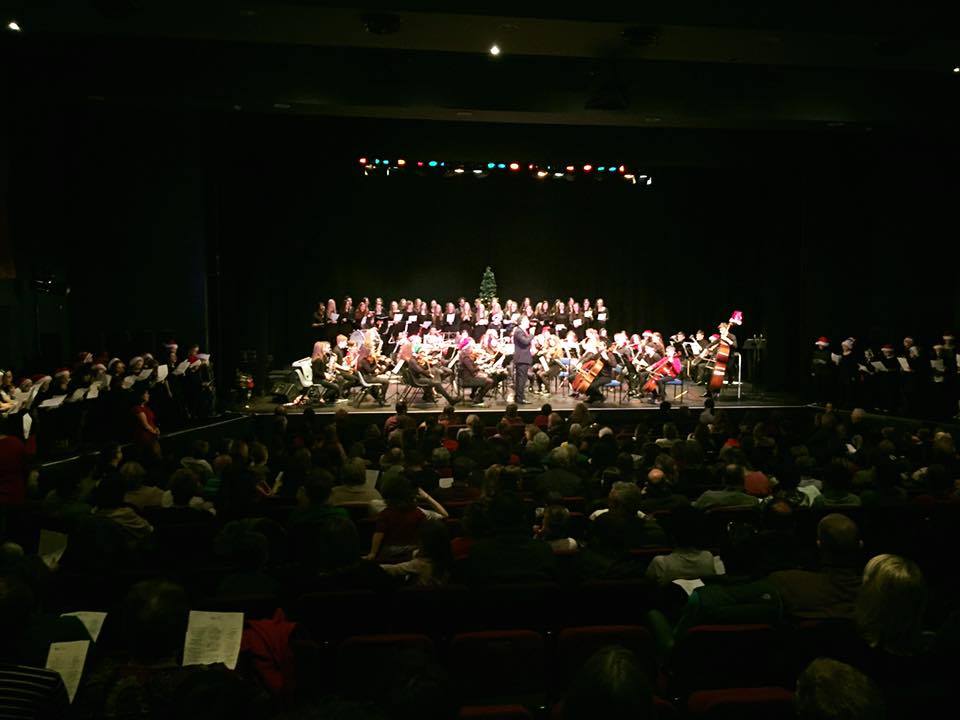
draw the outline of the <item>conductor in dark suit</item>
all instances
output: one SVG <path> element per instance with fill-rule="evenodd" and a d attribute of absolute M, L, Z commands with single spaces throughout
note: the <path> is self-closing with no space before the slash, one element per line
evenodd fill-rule
<path fill-rule="evenodd" d="M 519 324 L 514 330 L 512 336 L 514 347 L 513 361 L 515 373 L 515 404 L 529 404 L 524 396 L 528 373 L 532 362 L 531 343 L 532 337 L 529 332 L 530 323 L 528 316 L 524 315 L 520 318 Z"/>

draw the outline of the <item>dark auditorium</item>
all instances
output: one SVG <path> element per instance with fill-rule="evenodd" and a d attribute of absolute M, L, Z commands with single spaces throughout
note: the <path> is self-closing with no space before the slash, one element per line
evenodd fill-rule
<path fill-rule="evenodd" d="M 960 22 L 948 3 L 572 3 L 409 0 L 0 0 L 0 720 L 923 720 L 951 715 L 960 645 L 960 411 L 960 284 L 954 247 L 960 234 Z"/>

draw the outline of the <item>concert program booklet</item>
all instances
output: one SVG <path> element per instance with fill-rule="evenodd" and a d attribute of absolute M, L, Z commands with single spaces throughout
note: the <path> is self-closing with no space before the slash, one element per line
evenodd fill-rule
<path fill-rule="evenodd" d="M 244 618 L 243 613 L 190 611 L 184 647 L 183 666 L 222 663 L 232 670 L 236 667 L 241 643 Z"/>
<path fill-rule="evenodd" d="M 90 640 L 51 643 L 46 663 L 44 668 L 56 671 L 61 677 L 66 688 L 70 704 L 74 700 L 81 678 Z"/>

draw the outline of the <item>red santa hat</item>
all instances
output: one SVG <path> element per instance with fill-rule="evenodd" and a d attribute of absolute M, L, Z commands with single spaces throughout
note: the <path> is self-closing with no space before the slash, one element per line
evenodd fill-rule
<path fill-rule="evenodd" d="M 67 368 L 59 368 L 54 372 L 53 377 L 56 378 L 69 375 L 71 371 Z"/>
<path fill-rule="evenodd" d="M 466 336 L 459 340 L 457 347 L 458 350 L 462 350 L 466 347 L 471 344 L 473 338 Z"/>
<path fill-rule="evenodd" d="M 826 347 L 824 346 L 829 346 L 829 339 L 824 336 L 820 336 L 815 342 L 816 345 Z"/>
<path fill-rule="evenodd" d="M 736 310 L 732 312 L 729 322 L 732 324 L 742 325 L 743 317 L 742 311 Z"/>
<path fill-rule="evenodd" d="M 709 341 L 714 342 L 720 339 L 720 335 L 716 333 L 709 335 Z"/>
<path fill-rule="evenodd" d="M 642 337 L 647 338 L 647 337 L 651 337 L 654 333 L 650 330 L 644 330 L 642 334 Z"/>
<path fill-rule="evenodd" d="M 881 350 L 893 352 L 894 351 L 894 347 L 891 343 L 886 343 L 881 346 Z"/>

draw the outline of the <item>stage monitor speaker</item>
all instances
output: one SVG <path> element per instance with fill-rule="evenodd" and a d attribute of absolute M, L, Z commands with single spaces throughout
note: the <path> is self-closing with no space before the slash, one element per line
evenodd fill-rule
<path fill-rule="evenodd" d="M 271 386 L 270 395 L 274 398 L 274 402 L 283 403 L 290 402 L 299 395 L 299 389 L 297 384 L 289 382 L 276 382 Z"/>

